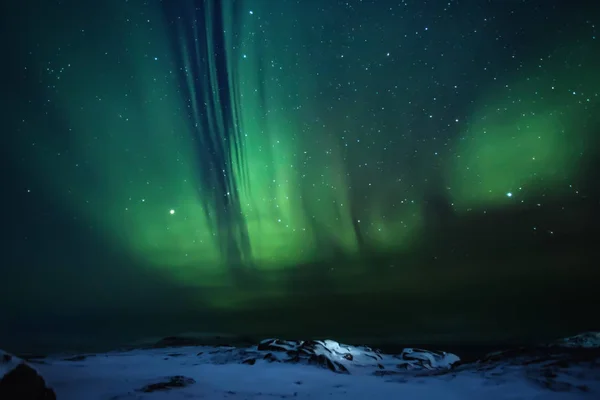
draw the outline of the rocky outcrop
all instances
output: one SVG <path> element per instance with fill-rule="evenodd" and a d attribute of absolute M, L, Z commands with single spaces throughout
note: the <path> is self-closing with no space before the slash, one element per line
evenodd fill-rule
<path fill-rule="evenodd" d="M 157 391 L 163 391 L 170 390 L 176 388 L 180 388 L 188 386 L 197 383 L 194 379 L 184 376 L 178 375 L 176 376 L 169 377 L 165 379 L 165 380 L 147 385 L 140 389 L 139 390 L 140 392 L 149 393 Z"/>
<path fill-rule="evenodd" d="M 600 332 L 585 332 L 580 334 L 562 339 L 555 342 L 550 345 L 571 348 L 600 348 Z"/>
<path fill-rule="evenodd" d="M 56 400 L 56 396 L 53 390 L 47 386 L 45 381 L 41 375 L 36 370 L 19 358 L 0 350 L 0 399 L 5 400 Z"/>
<path fill-rule="evenodd" d="M 455 354 L 411 348 L 405 348 L 400 355 L 389 355 L 365 346 L 355 346 L 342 344 L 332 340 L 319 340 L 297 341 L 274 339 L 267 339 L 258 344 L 256 351 L 260 353 L 260 357 L 250 355 L 242 362 L 252 365 L 259 359 L 271 362 L 298 363 L 319 366 L 337 373 L 349 373 L 354 369 L 391 370 L 445 370 L 450 368 L 461 360 Z"/>

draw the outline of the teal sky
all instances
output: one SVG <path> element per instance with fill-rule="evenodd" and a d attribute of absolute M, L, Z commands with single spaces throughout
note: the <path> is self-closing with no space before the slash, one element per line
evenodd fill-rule
<path fill-rule="evenodd" d="M 2 102 L 11 153 L 6 160 L 7 190 L 16 208 L 7 218 L 7 232 L 12 237 L 4 275 L 27 293 L 48 292 L 40 282 L 51 280 L 79 282 L 54 305 L 68 304 L 77 291 L 85 308 L 114 300 L 108 287 L 123 295 L 133 280 L 153 288 L 162 282 L 199 289 L 190 295 L 195 303 L 228 309 L 250 301 L 258 295 L 242 296 L 238 285 L 252 277 L 275 299 L 284 299 L 297 269 L 346 271 L 332 281 L 332 290 L 351 291 L 368 272 L 373 259 L 423 254 L 436 237 L 442 247 L 459 237 L 463 247 L 470 248 L 470 226 L 482 226 L 490 215 L 504 215 L 498 236 L 514 236 L 522 248 L 560 234 L 570 235 L 586 223 L 583 210 L 597 193 L 591 172 L 597 164 L 600 51 L 597 36 L 598 24 L 585 9 L 567 11 L 537 2 L 449 2 L 435 6 L 408 1 L 396 4 L 364 1 L 349 2 L 241 0 L 232 2 L 111 0 L 94 4 L 74 1 L 42 2 L 31 7 L 7 6 L 11 82 Z M 394 278 L 369 277 L 369 285 L 382 285 L 392 292 L 401 290 Z M 554 29 L 540 29 L 533 21 L 538 14 Z M 151 296 L 144 288 L 133 302 L 145 303 Z"/>

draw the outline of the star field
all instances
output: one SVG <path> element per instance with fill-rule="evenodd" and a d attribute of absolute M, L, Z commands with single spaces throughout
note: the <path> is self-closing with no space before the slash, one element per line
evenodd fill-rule
<path fill-rule="evenodd" d="M 46 196 L 65 206 L 65 217 L 127 250 L 135 258 L 162 269 L 213 271 L 241 265 L 259 269 L 277 269 L 331 257 L 412 251 L 442 232 L 452 237 L 457 227 L 486 224 L 488 216 L 506 215 L 497 235 L 513 235 L 524 241 L 568 231 L 561 222 L 570 218 L 591 195 L 588 167 L 596 161 L 600 85 L 597 17 L 583 8 L 566 10 L 557 2 L 466 2 L 267 0 L 218 2 L 215 9 L 200 1 L 173 1 L 112 0 L 93 7 L 66 0 L 41 3 L 39 13 L 46 15 L 40 27 L 25 19 L 22 23 L 29 31 L 14 70 L 24 85 L 14 116 L 23 169 L 31 171 L 21 189 L 30 197 Z M 529 210 L 529 218 L 515 219 L 515 210 Z"/>

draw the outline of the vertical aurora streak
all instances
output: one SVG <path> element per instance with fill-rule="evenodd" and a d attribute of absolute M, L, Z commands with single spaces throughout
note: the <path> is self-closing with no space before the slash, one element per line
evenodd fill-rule
<path fill-rule="evenodd" d="M 32 120 L 23 125 L 23 149 L 39 161 L 34 173 L 46 184 L 46 194 L 66 203 L 83 223 L 94 224 L 112 241 L 152 267 L 169 270 L 186 282 L 197 275 L 226 281 L 237 267 L 272 270 L 332 257 L 405 250 L 430 235 L 428 202 L 433 197 L 453 215 L 462 215 L 476 208 L 492 208 L 538 201 L 539 196 L 563 195 L 579 178 L 597 122 L 589 114 L 599 101 L 598 57 L 588 52 L 590 44 L 559 43 L 554 50 L 545 48 L 523 60 L 524 74 L 496 76 L 461 92 L 469 57 L 432 61 L 426 71 L 418 64 L 431 54 L 420 45 L 397 46 L 393 43 L 415 27 L 394 26 L 395 16 L 381 16 L 379 23 L 357 27 L 337 26 L 331 13 L 352 13 L 341 5 L 327 5 L 328 11 L 311 14 L 305 10 L 316 3 L 258 0 L 224 2 L 183 0 L 172 2 L 109 2 L 85 17 L 90 24 L 82 34 L 78 25 L 57 25 L 52 37 L 31 58 L 32 68 L 45 84 L 47 120 Z M 428 93 L 436 80 L 454 81 L 456 88 L 446 84 L 440 96 Z M 43 134 L 49 125 L 64 132 L 65 144 Z M 487 44 L 485 39 L 463 39 L 476 49 Z M 378 35 L 377 30 L 398 30 L 396 36 Z M 438 35 L 458 36 L 448 25 Z M 450 104 L 437 114 L 435 102 Z M 387 65 L 390 55 L 405 62 Z M 562 60 L 582 58 L 572 66 Z M 60 55 L 48 62 L 60 47 Z M 196 284 L 214 282 L 207 278 Z"/>
<path fill-rule="evenodd" d="M 230 15 L 225 15 L 218 3 L 207 2 L 204 7 L 195 7 L 191 1 L 174 19 L 176 25 L 174 47 L 181 46 L 180 61 L 183 68 L 179 68 L 185 101 L 191 108 L 189 130 L 197 150 L 198 169 L 200 173 L 199 199 L 205 211 L 207 220 L 212 231 L 215 232 L 221 255 L 228 264 L 235 266 L 251 262 L 251 252 L 246 224 L 243 217 L 238 187 L 242 187 L 244 174 L 247 169 L 243 155 L 243 142 L 238 119 L 237 105 L 234 93 L 235 81 L 234 72 L 228 60 L 232 56 L 227 50 L 226 31 L 223 26 Z M 182 38 L 192 37 L 191 46 Z M 191 26 L 191 32 L 186 31 L 186 26 Z M 166 6 L 165 11 L 171 10 Z M 196 88 L 200 88 L 199 94 Z"/>

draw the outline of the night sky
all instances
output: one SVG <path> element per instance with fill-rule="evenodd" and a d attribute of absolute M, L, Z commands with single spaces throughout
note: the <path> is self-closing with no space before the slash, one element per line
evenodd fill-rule
<path fill-rule="evenodd" d="M 363 0 L 128 0 L 84 1 L 32 0 L 1 5 L 2 65 L 2 195 L 4 208 L 0 282 L 1 324 L 13 324 L 14 334 L 81 332 L 132 330 L 132 336 L 174 333 L 178 330 L 308 334 L 471 336 L 493 331 L 510 337 L 527 319 L 529 332 L 600 327 L 584 310 L 600 302 L 592 293 L 598 274 L 593 259 L 600 193 L 598 186 L 600 123 L 600 9 L 590 1 L 532 0 L 403 1 Z M 359 322 L 366 316 L 375 322 L 367 327 Z"/>

